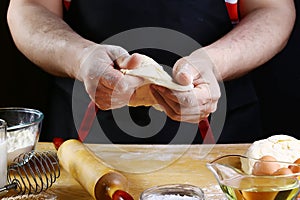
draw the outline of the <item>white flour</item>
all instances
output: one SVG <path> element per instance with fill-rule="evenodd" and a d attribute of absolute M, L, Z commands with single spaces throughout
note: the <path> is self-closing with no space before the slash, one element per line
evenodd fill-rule
<path fill-rule="evenodd" d="M 38 126 L 35 126 L 31 127 L 27 127 L 29 128 L 13 131 L 7 131 L 7 145 L 8 159 L 8 163 L 11 163 L 13 159 L 23 152 L 27 152 L 31 150 L 33 150 L 36 139 L 36 137 L 38 130 Z"/>
<path fill-rule="evenodd" d="M 227 200 L 226 196 L 225 195 L 222 191 L 219 185 L 217 184 L 211 184 L 207 185 L 208 186 L 202 188 L 205 195 L 205 199 L 212 200 Z"/>
<path fill-rule="evenodd" d="M 4 187 L 2 186 L 6 185 L 7 181 L 6 182 L 7 178 L 7 150 L 6 146 L 7 148 L 7 142 L 5 141 L 1 141 L 0 139 L 0 187 Z"/>
<path fill-rule="evenodd" d="M 174 195 L 153 195 L 149 196 L 145 199 L 143 200 L 200 200 L 200 199 L 196 197 L 184 196 L 178 195 L 172 194 Z"/>
<path fill-rule="evenodd" d="M 34 194 L 26 195 L 21 195 L 10 197 L 5 197 L 0 200 L 56 200 L 57 198 L 57 196 L 48 194 L 43 194 L 42 192 L 41 194 L 33 195 Z"/>

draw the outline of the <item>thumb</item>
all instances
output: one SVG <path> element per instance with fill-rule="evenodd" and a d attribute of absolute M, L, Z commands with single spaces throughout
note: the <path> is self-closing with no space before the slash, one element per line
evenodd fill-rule
<path fill-rule="evenodd" d="M 122 63 L 130 57 L 129 53 L 123 48 L 118 46 L 110 45 L 105 45 L 106 50 L 109 57 L 112 61 L 118 65 L 114 67 L 119 67 L 120 64 Z"/>
<path fill-rule="evenodd" d="M 183 65 L 176 65 L 173 70 L 173 76 L 175 81 L 181 85 L 189 85 L 193 83 L 193 75 L 191 70 L 187 63 Z"/>
<path fill-rule="evenodd" d="M 120 68 L 125 69 L 132 69 L 137 68 L 142 65 L 143 60 L 143 56 L 141 54 L 135 53 L 133 54 L 132 55 L 125 58 L 124 57 L 120 59 L 117 59 L 117 63 Z"/>

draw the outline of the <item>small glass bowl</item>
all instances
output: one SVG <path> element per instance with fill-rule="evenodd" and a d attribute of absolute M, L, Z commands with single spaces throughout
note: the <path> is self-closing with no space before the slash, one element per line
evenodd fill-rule
<path fill-rule="evenodd" d="M 165 185 L 161 185 L 152 187 L 142 192 L 139 199 L 142 200 L 152 200 L 161 199 L 165 200 L 170 199 L 175 199 L 182 200 L 186 199 L 191 200 L 204 200 L 204 193 L 201 188 L 198 187 L 193 185 L 187 184 L 167 184 Z"/>
<path fill-rule="evenodd" d="M 8 107 L 4 108 L 0 108 L 0 119 L 6 120 L 7 126 L 7 140 L 8 162 L 9 165 L 12 162 L 14 158 L 18 156 L 19 154 L 28 152 L 35 149 L 37 143 L 39 139 L 42 123 L 44 117 L 43 113 L 38 110 L 26 108 L 18 107 Z"/>
<path fill-rule="evenodd" d="M 289 200 L 296 199 L 299 192 L 299 188 L 300 184 L 298 179 L 300 176 L 300 165 L 295 163 L 285 162 L 273 160 L 254 159 L 243 155 L 224 155 L 206 164 L 208 168 L 213 173 L 221 188 L 226 197 L 231 200 L 251 199 L 256 200 L 256 199 L 273 200 L 277 199 L 284 200 Z M 290 173 L 282 173 L 288 171 Z"/>

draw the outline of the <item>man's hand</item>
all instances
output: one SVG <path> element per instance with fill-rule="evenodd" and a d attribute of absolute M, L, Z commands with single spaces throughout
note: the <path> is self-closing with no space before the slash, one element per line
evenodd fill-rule
<path fill-rule="evenodd" d="M 173 77 L 180 85 L 187 85 L 191 83 L 195 86 L 192 90 L 185 92 L 179 92 L 174 90 L 170 90 L 166 88 L 153 85 L 152 87 L 152 91 L 157 101 L 163 108 L 167 115 L 172 119 L 178 121 L 182 121 L 194 123 L 198 123 L 205 118 L 211 113 L 215 111 L 217 107 L 217 103 L 221 95 L 219 86 L 213 64 L 203 50 L 199 49 L 191 54 L 191 55 L 180 59 L 176 62 L 173 68 Z"/>
<path fill-rule="evenodd" d="M 128 104 L 131 96 L 137 87 L 138 87 L 143 83 L 142 79 L 136 77 L 124 75 L 119 69 L 122 68 L 133 68 L 139 65 L 140 63 L 139 57 L 134 54 L 130 56 L 126 50 L 118 46 L 106 45 L 93 45 L 84 50 L 81 59 L 80 69 L 77 78 L 84 83 L 86 90 L 90 97 L 100 109 L 105 110 L 119 108 Z"/>

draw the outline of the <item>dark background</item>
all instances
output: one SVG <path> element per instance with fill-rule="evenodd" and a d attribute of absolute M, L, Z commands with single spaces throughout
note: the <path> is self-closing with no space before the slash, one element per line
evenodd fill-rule
<path fill-rule="evenodd" d="M 299 117 L 300 111 L 300 66 L 299 61 L 300 51 L 300 41 L 299 0 L 295 0 L 297 12 L 297 18 L 294 30 L 292 34 L 289 42 L 284 50 L 263 66 L 253 72 L 253 78 L 261 105 L 263 128 L 265 132 L 265 136 L 282 133 L 292 135 L 300 139 L 300 121 Z M 26 58 L 23 54 L 18 51 L 11 38 L 7 24 L 6 16 L 9 0 L 0 0 L 0 41 L 1 49 L 0 58 L 1 64 L 0 91 L 0 107 L 26 107 L 41 110 L 45 115 L 44 123 L 47 123 L 47 111 L 48 103 L 51 87 L 51 76 L 36 66 Z"/>
<path fill-rule="evenodd" d="M 0 107 L 24 107 L 36 109 L 46 113 L 48 94 L 49 96 L 50 82 L 51 77 L 45 72 L 36 66 L 31 62 L 21 53 L 18 50 L 14 44 L 9 31 L 6 18 L 7 11 L 9 0 L 0 0 L 0 39 L 1 51 L 0 55 L 1 67 L 0 88 L 1 86 L 0 99 Z"/>

